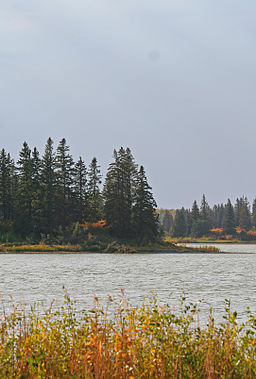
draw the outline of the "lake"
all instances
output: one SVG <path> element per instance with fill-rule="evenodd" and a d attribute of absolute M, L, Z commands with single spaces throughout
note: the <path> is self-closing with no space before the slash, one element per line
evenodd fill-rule
<path fill-rule="evenodd" d="M 137 304 L 150 297 L 152 291 L 156 292 L 160 303 L 167 303 L 177 309 L 181 295 L 184 291 L 188 300 L 194 303 L 201 299 L 202 316 L 203 320 L 210 306 L 213 306 L 214 317 L 220 321 L 226 298 L 231 299 L 232 309 L 238 311 L 241 320 L 245 317 L 247 304 L 255 313 L 256 287 L 255 277 L 256 267 L 256 254 L 181 254 L 141 254 L 123 255 L 101 254 L 41 254 L 18 254 L 0 255 L 0 288 L 3 298 L 1 307 L 9 308 L 12 301 L 16 304 L 20 301 L 28 308 L 32 304 L 39 301 L 43 301 L 48 305 L 53 298 L 57 300 L 60 305 L 63 300 L 63 285 L 67 288 L 70 295 L 77 300 L 78 309 L 86 309 L 91 307 L 93 295 L 97 295 L 102 303 L 106 304 L 108 294 L 120 301 L 120 292 L 123 287 L 129 303 Z M 8 299 L 11 295 L 13 300 Z"/>

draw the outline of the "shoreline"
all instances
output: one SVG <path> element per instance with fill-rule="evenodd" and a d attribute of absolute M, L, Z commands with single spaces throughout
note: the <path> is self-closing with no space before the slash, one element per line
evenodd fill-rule
<path fill-rule="evenodd" d="M 54 255 L 58 254 L 71 255 L 98 254 L 103 255 L 131 255 L 162 254 L 177 254 L 181 255 L 188 254 L 195 255 L 193 254 L 222 255 L 230 254 L 235 255 L 255 255 L 256 253 L 250 252 L 215 252 L 200 250 L 202 251 L 187 251 L 165 250 L 156 250 L 142 251 L 123 253 L 116 253 L 118 252 L 109 253 L 97 251 L 29 251 L 31 250 L 25 251 L 19 251 L 0 251 L 0 255 L 13 255 L 11 254 L 20 255 L 28 254 L 33 255 Z"/>
<path fill-rule="evenodd" d="M 229 240 L 215 240 L 217 241 L 211 240 L 207 241 L 205 240 L 199 240 L 187 241 L 189 240 L 173 241 L 172 240 L 168 241 L 168 242 L 176 244 L 217 244 L 224 244 L 228 245 L 233 244 L 240 245 L 256 245 L 256 241 L 247 241 Z"/>

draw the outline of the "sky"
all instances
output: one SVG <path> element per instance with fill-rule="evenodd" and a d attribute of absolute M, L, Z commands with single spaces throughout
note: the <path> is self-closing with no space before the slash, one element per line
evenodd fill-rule
<path fill-rule="evenodd" d="M 32 147 L 37 146 L 42 154 L 48 136 L 53 137 L 56 146 L 61 138 L 66 138 L 75 159 L 82 155 L 87 165 L 95 155 L 105 174 L 113 155 L 113 148 L 130 147 L 137 163 L 144 166 L 158 206 L 166 208 L 191 207 L 193 200 L 200 201 L 204 192 L 210 205 L 245 195 L 251 200 L 256 196 L 256 171 L 255 167 L 256 145 L 256 22 L 256 2 L 251 0 L 38 0 L 2 0 L 0 4 L 0 148 L 5 148 L 16 160 L 24 140 Z"/>

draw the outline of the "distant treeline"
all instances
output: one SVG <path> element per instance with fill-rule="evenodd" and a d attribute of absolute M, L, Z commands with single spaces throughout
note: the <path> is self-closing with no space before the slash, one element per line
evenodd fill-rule
<path fill-rule="evenodd" d="M 0 154 L 0 240 L 5 241 L 14 241 L 18 238 L 36 240 L 53 238 L 58 235 L 67 236 L 73 229 L 77 230 L 78 224 L 91 223 L 96 223 L 103 219 L 104 230 L 111 235 L 123 238 L 135 238 L 140 239 L 155 240 L 158 235 L 158 216 L 156 212 L 156 204 L 146 177 L 143 166 L 138 167 L 129 148 L 125 149 L 121 147 L 118 151 L 114 150 L 113 161 L 109 166 L 102 190 L 101 187 L 102 175 L 96 158 L 93 158 L 87 169 L 82 157 L 75 163 L 64 138 L 60 141 L 55 152 L 53 145 L 53 141 L 50 137 L 46 143 L 44 152 L 41 158 L 36 146 L 32 151 L 25 141 L 17 162 L 3 148 Z"/>
<path fill-rule="evenodd" d="M 165 232 L 173 237 L 200 237 L 210 235 L 239 235 L 247 238 L 256 239 L 256 234 L 254 230 L 256 227 L 256 198 L 253 202 L 252 207 L 251 207 L 247 198 L 245 197 L 237 198 L 235 204 L 232 204 L 229 198 L 226 204 L 216 204 L 211 208 L 206 200 L 205 195 L 203 195 L 200 207 L 195 200 L 191 209 L 187 209 L 183 208 L 175 210 L 160 210 L 160 220 L 162 227 Z"/>

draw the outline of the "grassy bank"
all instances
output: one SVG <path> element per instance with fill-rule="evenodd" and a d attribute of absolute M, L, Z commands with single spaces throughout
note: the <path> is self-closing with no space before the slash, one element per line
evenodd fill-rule
<path fill-rule="evenodd" d="M 154 243 L 142 245 L 139 245 L 132 243 L 114 241 L 106 243 L 98 242 L 100 243 L 95 242 L 92 244 L 81 244 L 71 245 L 73 244 L 59 245 L 53 244 L 49 245 L 44 243 L 38 244 L 4 244 L 0 245 L 0 253 L 31 253 L 35 252 L 40 253 L 70 252 L 73 253 L 92 252 L 105 253 L 126 254 L 148 252 L 156 253 L 163 252 L 178 252 L 182 253 L 197 252 L 219 252 L 218 249 L 210 247 L 204 248 L 194 248 L 182 246 L 178 246 L 170 242 Z"/>
<path fill-rule="evenodd" d="M 231 313 L 228 301 L 226 305 L 226 314 L 222 324 L 216 325 L 210 312 L 208 325 L 200 327 L 197 307 L 186 303 L 182 299 L 180 311 L 176 312 L 169 306 L 160 306 L 154 298 L 147 304 L 136 307 L 129 306 L 123 297 L 117 306 L 114 316 L 109 316 L 105 310 L 100 307 L 96 297 L 94 308 L 89 312 L 81 314 L 76 312 L 74 304 L 66 294 L 64 307 L 54 312 L 52 306 L 42 314 L 42 309 L 32 309 L 28 315 L 16 309 L 9 315 L 1 314 L 0 327 L 1 336 L 0 343 L 0 377 L 7 378 L 114 378 L 251 378 L 256 376 L 256 318 L 248 312 L 248 322 L 239 326 L 236 321 L 236 313 Z M 113 301 L 109 296 L 109 302 Z"/>
<path fill-rule="evenodd" d="M 174 243 L 172 244 L 181 243 L 198 243 L 196 244 L 204 243 L 223 244 L 256 244 L 256 241 L 243 240 L 234 238 L 232 239 L 214 239 L 211 237 L 203 237 L 199 238 L 189 237 L 183 237 L 177 238 L 167 237 L 165 242 Z"/>

